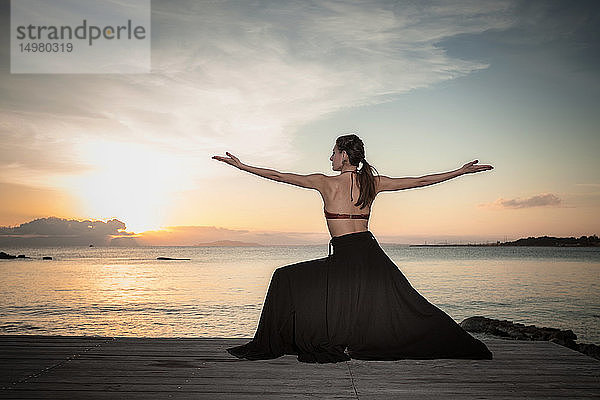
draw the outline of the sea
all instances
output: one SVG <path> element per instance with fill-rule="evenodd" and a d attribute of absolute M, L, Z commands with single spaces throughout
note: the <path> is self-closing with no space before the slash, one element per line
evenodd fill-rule
<path fill-rule="evenodd" d="M 23 254 L 32 258 L 26 259 L 0 260 L 0 334 L 19 334 L 161 337 L 210 337 L 251 338 L 255 333 L 271 276 L 276 268 L 308 260 L 328 257 L 328 242 L 321 245 L 235 247 L 68 247 L 4 248 L 0 250 L 14 255 Z M 413 246 L 380 243 L 382 248 L 419 293 L 458 322 L 472 316 L 481 316 L 541 327 L 571 329 L 577 336 L 577 342 L 600 344 L 600 248 L 585 247 Z M 190 260 L 157 260 L 157 257 L 186 258 Z M 53 260 L 41 260 L 48 255 Z"/>

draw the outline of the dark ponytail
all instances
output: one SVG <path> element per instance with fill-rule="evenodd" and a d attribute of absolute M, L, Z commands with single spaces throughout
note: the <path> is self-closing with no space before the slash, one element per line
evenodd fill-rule
<path fill-rule="evenodd" d="M 376 195 L 375 177 L 379 175 L 375 168 L 366 161 L 365 156 L 364 144 L 360 138 L 354 134 L 337 137 L 336 142 L 339 151 L 344 151 L 348 154 L 350 165 L 358 166 L 362 161 L 362 168 L 357 170 L 358 182 L 360 193 L 358 200 L 354 205 L 358 206 L 362 209 L 368 205 L 370 206 Z M 373 171 L 377 172 L 377 175 Z"/>

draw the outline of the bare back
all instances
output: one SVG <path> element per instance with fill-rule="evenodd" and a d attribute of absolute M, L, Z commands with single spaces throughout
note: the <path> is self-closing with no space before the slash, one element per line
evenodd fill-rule
<path fill-rule="evenodd" d="M 324 209 L 331 213 L 352 214 L 365 214 L 370 213 L 370 207 L 366 206 L 362 209 L 354 205 L 358 200 L 360 193 L 356 176 L 352 177 L 353 173 L 343 173 L 336 176 L 327 176 L 325 182 L 324 188 L 319 191 L 323 199 L 324 205 Z M 368 230 L 368 219 L 327 219 L 327 224 L 331 237 L 340 236 L 345 234 L 364 231 Z M 352 193 L 352 201 L 350 200 Z"/>

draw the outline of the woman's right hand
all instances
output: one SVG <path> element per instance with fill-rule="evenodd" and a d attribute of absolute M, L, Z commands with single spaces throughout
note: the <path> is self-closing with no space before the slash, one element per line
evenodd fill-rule
<path fill-rule="evenodd" d="M 478 163 L 478 159 L 473 161 L 465 164 L 460 168 L 461 173 L 464 174 L 474 173 L 483 171 L 493 169 L 493 166 L 489 165 L 474 165 Z"/>
<path fill-rule="evenodd" d="M 213 156 L 212 158 L 226 163 L 235 167 L 240 168 L 243 164 L 239 159 L 230 153 L 226 151 L 226 155 L 230 157 L 217 156 Z"/>

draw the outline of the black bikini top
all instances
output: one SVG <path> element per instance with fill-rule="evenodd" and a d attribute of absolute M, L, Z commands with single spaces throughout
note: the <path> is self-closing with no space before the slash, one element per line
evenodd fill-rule
<path fill-rule="evenodd" d="M 366 214 L 344 214 L 332 213 L 328 212 L 324 207 L 325 218 L 328 219 L 368 219 L 370 215 L 370 212 Z M 353 176 L 355 175 L 351 175 L 351 199 L 353 202 L 352 196 L 353 180 Z M 357 172 L 353 170 L 351 171 L 345 171 L 341 173 L 350 172 L 355 173 Z"/>

